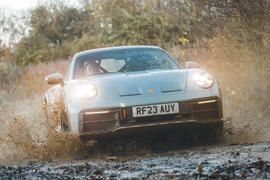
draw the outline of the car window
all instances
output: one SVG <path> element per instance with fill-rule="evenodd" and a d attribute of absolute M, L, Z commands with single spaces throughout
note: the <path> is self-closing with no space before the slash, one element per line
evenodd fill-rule
<path fill-rule="evenodd" d="M 93 52 L 85 53 L 78 57 L 77 57 L 75 65 L 74 74 L 74 79 L 90 76 L 107 73 L 112 73 L 121 72 L 123 73 L 140 71 L 157 70 L 162 70 L 179 69 L 178 65 L 167 53 L 160 49 L 150 48 L 126 48 L 128 49 L 106 50 L 97 52 Z"/>

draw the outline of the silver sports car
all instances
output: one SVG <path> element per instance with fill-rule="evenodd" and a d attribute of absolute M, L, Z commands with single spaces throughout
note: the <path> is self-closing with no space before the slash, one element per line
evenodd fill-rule
<path fill-rule="evenodd" d="M 222 103 L 221 94 L 216 80 L 206 71 L 198 68 L 198 64 L 189 61 L 184 68 L 171 56 L 164 50 L 158 47 L 150 46 L 122 46 L 120 47 L 104 48 L 85 51 L 75 54 L 64 78 L 60 73 L 56 73 L 49 75 L 45 78 L 48 84 L 53 85 L 45 94 L 45 105 L 44 107 L 49 124 L 54 127 L 60 127 L 61 130 L 70 132 L 80 135 L 78 136 L 118 132 L 123 130 L 140 129 L 146 127 L 154 128 L 159 127 L 175 126 L 192 123 L 199 125 L 214 125 L 213 127 L 217 129 L 222 129 L 223 125 L 222 114 Z"/>

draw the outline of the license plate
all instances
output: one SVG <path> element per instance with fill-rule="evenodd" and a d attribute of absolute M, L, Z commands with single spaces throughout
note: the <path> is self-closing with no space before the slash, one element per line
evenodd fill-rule
<path fill-rule="evenodd" d="M 179 104 L 177 103 L 166 103 L 168 104 L 164 104 L 150 105 L 140 106 L 132 107 L 133 117 L 139 117 L 150 116 L 159 115 L 174 114 L 179 113 Z"/>

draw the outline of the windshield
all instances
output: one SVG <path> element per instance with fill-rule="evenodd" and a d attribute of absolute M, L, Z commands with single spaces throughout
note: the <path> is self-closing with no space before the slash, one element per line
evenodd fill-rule
<path fill-rule="evenodd" d="M 128 49 L 108 50 L 96 52 L 90 52 L 77 57 L 75 65 L 74 74 L 73 78 L 75 79 L 99 74 L 109 73 L 124 72 L 122 73 L 131 72 L 141 71 L 156 70 L 162 70 L 179 69 L 179 67 L 175 61 L 166 53 L 160 49 L 142 48 L 136 48 L 132 49 Z"/>

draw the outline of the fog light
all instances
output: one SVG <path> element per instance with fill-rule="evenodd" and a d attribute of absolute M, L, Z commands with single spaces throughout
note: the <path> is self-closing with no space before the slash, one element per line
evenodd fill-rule
<path fill-rule="evenodd" d="M 197 103 L 199 104 L 202 104 L 213 103 L 217 101 L 218 100 L 209 100 L 205 101 L 201 101 Z"/>

